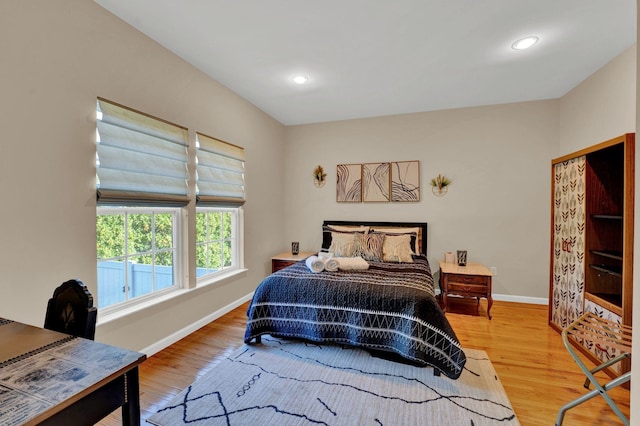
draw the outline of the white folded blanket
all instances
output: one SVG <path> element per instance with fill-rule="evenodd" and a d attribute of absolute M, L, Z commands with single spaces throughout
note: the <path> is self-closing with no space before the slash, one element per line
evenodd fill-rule
<path fill-rule="evenodd" d="M 368 262 L 361 257 L 357 256 L 358 257 L 336 257 L 332 259 L 337 261 L 339 265 L 339 269 L 344 270 L 364 270 L 369 268 Z"/>
<path fill-rule="evenodd" d="M 324 262 L 324 266 L 326 271 L 333 272 L 337 271 L 339 268 L 339 262 L 334 258 L 329 257 L 331 258 L 326 258 Z"/>
<path fill-rule="evenodd" d="M 317 256 L 316 255 L 308 257 L 305 261 L 305 262 L 310 271 L 316 273 L 322 272 L 325 268 L 325 262 Z"/>

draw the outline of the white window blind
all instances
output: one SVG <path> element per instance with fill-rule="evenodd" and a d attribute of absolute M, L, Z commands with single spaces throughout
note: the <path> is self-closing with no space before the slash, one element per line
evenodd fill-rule
<path fill-rule="evenodd" d="M 236 207 L 245 204 L 244 177 L 244 167 L 245 157 L 244 148 L 220 140 L 197 132 L 197 181 L 196 189 L 198 205 Z"/>
<path fill-rule="evenodd" d="M 160 205 L 171 206 L 186 205 L 188 201 L 188 156 L 187 151 L 188 129 L 108 101 L 98 97 L 97 106 L 97 194 L 98 203 L 104 205 Z"/>

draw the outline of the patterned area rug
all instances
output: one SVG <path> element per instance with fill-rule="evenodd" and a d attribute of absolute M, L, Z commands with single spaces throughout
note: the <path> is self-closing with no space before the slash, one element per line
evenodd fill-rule
<path fill-rule="evenodd" d="M 467 363 L 464 371 L 458 380 L 452 380 L 444 376 L 434 377 L 432 368 L 422 368 L 374 357 L 365 351 L 349 347 L 312 344 L 263 336 L 262 344 L 245 345 L 223 360 L 181 393 L 170 403 L 148 419 L 149 423 L 160 426 L 171 426 L 183 424 L 204 425 L 478 425 L 519 425 L 508 398 L 485 351 L 466 349 Z"/>

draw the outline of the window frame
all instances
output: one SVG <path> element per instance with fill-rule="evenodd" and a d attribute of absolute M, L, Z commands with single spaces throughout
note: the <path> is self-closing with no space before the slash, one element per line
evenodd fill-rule
<path fill-rule="evenodd" d="M 184 240 L 182 233 L 182 209 L 178 207 L 163 207 L 149 206 L 145 207 L 135 206 L 97 206 L 96 221 L 99 216 L 108 215 L 125 215 L 123 240 L 124 244 L 124 255 L 100 260 L 96 254 L 96 272 L 100 261 L 118 259 L 126 260 L 140 255 L 140 253 L 130 254 L 127 247 L 127 222 L 126 215 L 135 214 L 164 214 L 169 213 L 173 216 L 172 225 L 173 253 L 172 272 L 172 286 L 152 291 L 146 294 L 131 298 L 129 288 L 125 288 L 125 300 L 107 306 L 99 307 L 101 316 L 106 316 L 138 306 L 183 289 L 182 280 L 183 272 L 185 267 L 182 256 Z M 148 253 L 166 252 L 166 249 L 156 249 L 152 247 Z M 125 268 L 125 282 L 129 283 L 130 281 Z M 100 294 L 100 284 L 98 280 L 97 285 Z M 96 237 L 96 250 L 98 242 Z"/>
<path fill-rule="evenodd" d="M 196 206 L 196 214 L 204 212 L 226 212 L 231 213 L 231 236 L 229 239 L 231 242 L 231 265 L 215 271 L 199 276 L 195 272 L 196 286 L 207 285 L 219 281 L 230 274 L 242 270 L 244 266 L 243 262 L 242 230 L 243 217 L 242 212 L 242 207 L 227 207 L 205 206 Z M 196 248 L 203 243 L 197 242 L 197 221 L 195 221 L 195 232 L 194 245 Z M 194 263 L 197 272 L 197 254 L 194 258 Z M 214 241 L 208 240 L 203 244 L 209 244 Z"/>

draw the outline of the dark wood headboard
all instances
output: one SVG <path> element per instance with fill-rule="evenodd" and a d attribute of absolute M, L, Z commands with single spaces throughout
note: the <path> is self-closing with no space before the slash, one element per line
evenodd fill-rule
<path fill-rule="evenodd" d="M 427 222 L 387 222 L 365 221 L 348 221 L 326 220 L 323 223 L 323 230 L 325 225 L 354 226 L 361 226 L 393 228 L 419 228 L 418 239 L 418 246 L 421 254 L 427 255 Z"/>

